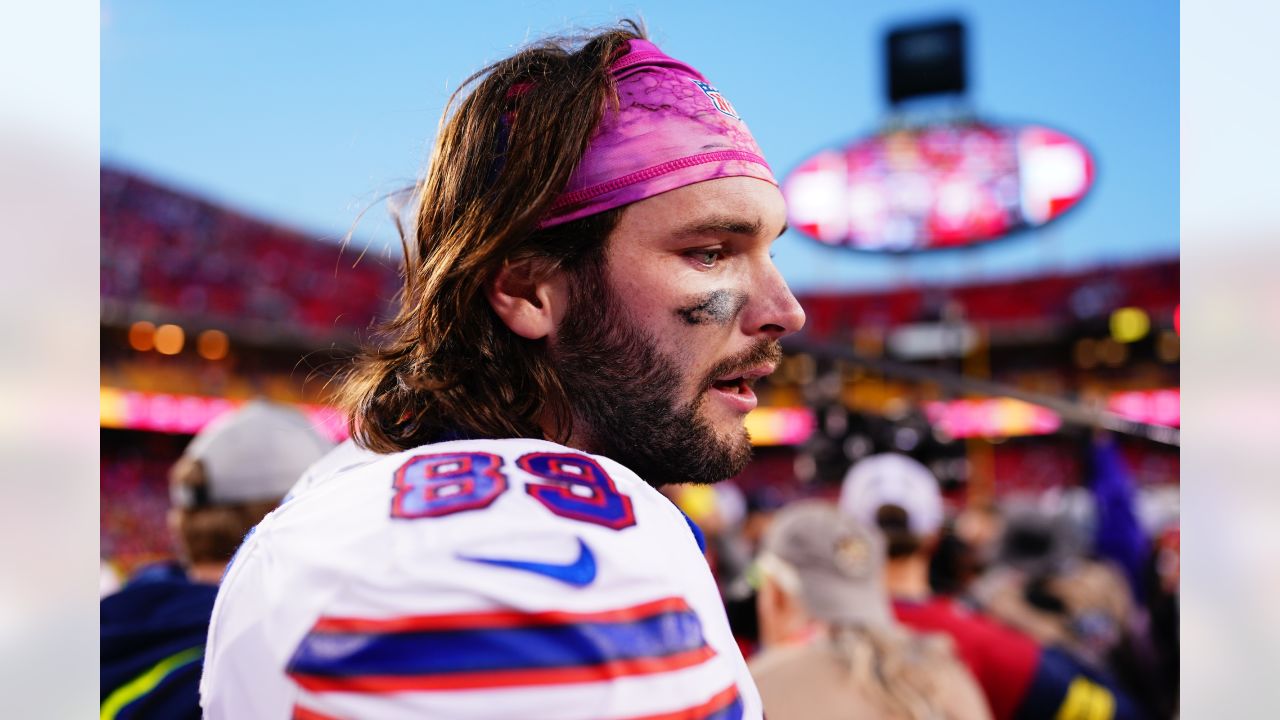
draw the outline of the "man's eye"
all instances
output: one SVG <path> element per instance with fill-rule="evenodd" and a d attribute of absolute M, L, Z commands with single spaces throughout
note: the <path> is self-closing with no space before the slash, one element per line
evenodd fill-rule
<path fill-rule="evenodd" d="M 697 263 L 706 267 L 713 267 L 723 254 L 723 251 L 716 249 L 710 249 L 708 250 L 698 250 L 690 252 L 689 256 L 694 259 Z"/>

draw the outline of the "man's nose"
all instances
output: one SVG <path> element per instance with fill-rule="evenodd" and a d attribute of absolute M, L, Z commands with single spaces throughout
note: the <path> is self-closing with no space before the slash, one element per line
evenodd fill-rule
<path fill-rule="evenodd" d="M 775 267 L 770 263 L 769 267 L 759 275 L 755 288 L 751 291 L 755 301 L 749 304 L 751 308 L 744 319 L 746 325 L 745 329 L 748 334 L 764 334 L 776 340 L 803 329 L 806 319 L 805 312 Z"/>

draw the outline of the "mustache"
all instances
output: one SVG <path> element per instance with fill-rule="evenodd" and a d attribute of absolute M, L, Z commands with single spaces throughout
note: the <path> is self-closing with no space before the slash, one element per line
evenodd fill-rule
<path fill-rule="evenodd" d="M 755 344 L 743 351 L 719 362 L 708 372 L 704 379 L 703 390 L 711 389 L 716 379 L 728 375 L 741 373 L 763 364 L 777 365 L 781 361 L 783 354 L 781 343 L 773 339 L 761 338 Z"/>

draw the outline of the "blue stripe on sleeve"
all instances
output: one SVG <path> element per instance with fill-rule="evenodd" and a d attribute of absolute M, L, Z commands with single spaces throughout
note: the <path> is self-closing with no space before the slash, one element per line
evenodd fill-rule
<path fill-rule="evenodd" d="M 550 668 L 592 665 L 618 660 L 664 657 L 701 648 L 705 644 L 699 619 L 693 612 L 668 612 L 630 622 L 590 622 L 552 626 L 377 633 L 313 631 L 302 641 L 288 668 L 293 673 L 333 677 L 363 675 L 432 675 L 497 670 Z"/>

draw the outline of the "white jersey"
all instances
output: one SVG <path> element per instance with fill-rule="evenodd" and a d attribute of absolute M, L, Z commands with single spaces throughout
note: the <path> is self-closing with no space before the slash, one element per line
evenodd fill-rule
<path fill-rule="evenodd" d="M 306 487 L 266 518 L 245 541 L 225 577 L 213 610 L 200 697 L 207 718 L 245 720 L 261 718 L 514 718 L 636 720 L 643 718 L 761 718 L 760 698 L 733 637 L 695 526 L 666 498 L 619 463 L 539 440 L 460 440 L 366 459 Z"/>

